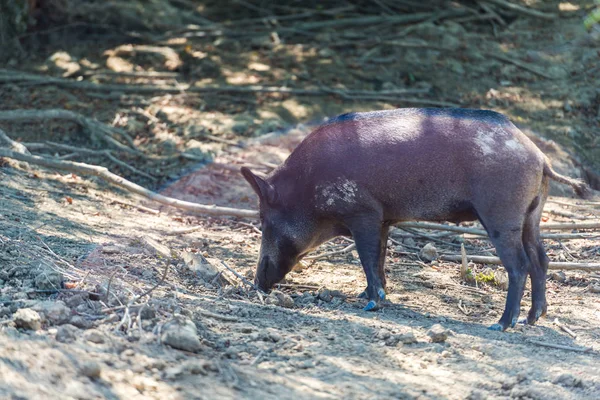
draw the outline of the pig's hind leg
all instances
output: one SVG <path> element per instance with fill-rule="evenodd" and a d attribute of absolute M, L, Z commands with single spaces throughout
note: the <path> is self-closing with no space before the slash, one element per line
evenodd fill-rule
<path fill-rule="evenodd" d="M 533 201 L 527 214 L 525 220 L 523 234 L 523 243 L 531 263 L 529 274 L 531 279 L 532 301 L 532 305 L 527 317 L 527 324 L 535 324 L 539 317 L 545 315 L 547 310 L 546 293 L 546 277 L 549 261 L 542 241 L 540 235 L 540 223 L 542 212 L 548 193 L 548 183 L 545 177 L 545 181 L 542 185 L 542 192 Z"/>
<path fill-rule="evenodd" d="M 509 284 L 504 313 L 498 322 L 489 327 L 490 330 L 504 331 L 509 327 L 514 327 L 518 320 L 520 309 L 520 304 L 524 291 L 527 275 L 530 270 L 530 261 L 523 245 L 522 235 L 523 217 L 518 218 L 517 215 L 524 215 L 517 213 L 505 214 L 503 219 L 501 215 L 493 217 L 486 217 L 486 215 L 479 215 L 482 223 L 486 229 L 501 261 L 506 269 L 509 279 Z M 497 207 L 496 212 L 500 211 Z"/>
<path fill-rule="evenodd" d="M 349 221 L 347 225 L 351 232 L 366 276 L 367 282 L 366 297 L 369 301 L 364 310 L 371 311 L 378 309 L 381 301 L 385 299 L 385 276 L 383 276 L 383 266 L 385 259 L 385 253 L 387 241 L 387 233 L 389 229 L 388 225 L 383 224 L 380 218 L 363 216 Z"/>

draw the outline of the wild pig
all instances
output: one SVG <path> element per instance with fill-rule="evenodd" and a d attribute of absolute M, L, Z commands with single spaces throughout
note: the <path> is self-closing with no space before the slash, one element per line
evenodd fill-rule
<path fill-rule="evenodd" d="M 589 189 L 584 183 L 558 174 L 553 170 L 546 156 L 505 116 L 492 111 L 460 109 L 409 108 L 395 110 L 345 114 L 330 120 L 307 136 L 284 163 L 266 177 L 259 177 L 246 168 L 240 170 L 259 197 L 262 240 L 255 282 L 265 292 L 282 279 L 304 256 L 323 242 L 340 235 L 353 237 L 367 280 L 367 288 L 363 294 L 369 301 L 364 310 L 376 310 L 386 295 L 384 267 L 389 226 L 397 222 L 414 220 L 462 222 L 478 219 L 485 228 L 509 275 L 509 288 L 504 312 L 498 323 L 491 326 L 492 330 L 504 330 L 517 322 L 527 274 L 532 281 L 532 305 L 526 321 L 531 325 L 546 312 L 545 286 L 548 260 L 540 235 L 539 225 L 550 178 L 571 186 L 581 196 L 589 195 Z"/>

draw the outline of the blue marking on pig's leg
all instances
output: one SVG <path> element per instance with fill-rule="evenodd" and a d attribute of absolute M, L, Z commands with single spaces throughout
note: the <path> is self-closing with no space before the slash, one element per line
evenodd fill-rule
<path fill-rule="evenodd" d="M 496 323 L 487 328 L 489 329 L 487 330 L 496 331 L 504 331 L 504 330 L 503 326 L 498 323 Z"/>
<path fill-rule="evenodd" d="M 365 311 L 374 311 L 378 309 L 379 308 L 379 304 L 376 302 L 372 300 L 368 302 L 368 304 L 362 309 Z"/>
<path fill-rule="evenodd" d="M 368 297 L 367 289 L 365 289 L 365 290 L 361 292 L 358 296 L 358 298 L 363 299 L 367 299 Z"/>
<path fill-rule="evenodd" d="M 348 222 L 348 226 L 355 241 L 357 250 L 367 279 L 366 297 L 370 300 L 364 309 L 366 311 L 372 311 L 379 308 L 379 303 L 385 296 L 385 292 L 382 280 L 379 273 L 380 258 L 382 255 L 382 235 L 383 225 L 378 215 L 363 215 Z M 387 229 L 385 235 L 387 240 Z"/>

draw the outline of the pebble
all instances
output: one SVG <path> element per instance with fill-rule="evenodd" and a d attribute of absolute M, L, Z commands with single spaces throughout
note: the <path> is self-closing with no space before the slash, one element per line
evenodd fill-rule
<path fill-rule="evenodd" d="M 445 328 L 440 324 L 435 324 L 427 331 L 427 335 L 431 338 L 431 342 L 436 343 L 444 342 L 447 340 L 450 331 Z"/>
<path fill-rule="evenodd" d="M 379 330 L 376 335 L 377 339 L 381 340 L 385 340 L 389 338 L 390 338 L 391 334 L 390 331 L 384 328 L 383 328 Z"/>
<path fill-rule="evenodd" d="M 600 284 L 596 284 L 594 285 L 590 285 L 589 287 L 589 291 L 592 293 L 600 293 Z"/>
<path fill-rule="evenodd" d="M 417 343 L 417 339 L 414 334 L 415 333 L 410 332 L 402 334 L 396 335 L 395 335 L 400 343 L 406 344 L 410 344 Z"/>
<path fill-rule="evenodd" d="M 15 312 L 13 317 L 16 327 L 31 330 L 37 330 L 41 329 L 42 325 L 42 319 L 38 312 L 31 309 L 20 309 Z"/>
<path fill-rule="evenodd" d="M 69 324 L 65 324 L 57 327 L 57 332 L 55 336 L 56 340 L 63 343 L 70 343 L 76 340 L 77 336 L 80 331 L 76 326 Z"/>
<path fill-rule="evenodd" d="M 162 343 L 166 344 L 176 349 L 193 352 L 198 351 L 202 349 L 202 345 L 198 336 L 197 328 L 193 321 L 188 318 L 181 316 L 176 316 L 163 326 L 161 339 Z"/>
<path fill-rule="evenodd" d="M 43 316 L 46 321 L 54 325 L 58 325 L 66 323 L 70 320 L 72 312 L 70 308 L 66 306 L 65 302 L 59 301 L 44 301 L 35 305 L 32 309 L 36 311 Z"/>
<path fill-rule="evenodd" d="M 570 373 L 563 373 L 559 375 L 553 380 L 553 384 L 558 384 L 567 387 L 585 387 L 584 383 L 580 378 L 576 377 Z"/>
<path fill-rule="evenodd" d="M 93 326 L 93 322 L 89 320 L 85 319 L 85 318 L 79 315 L 76 315 L 70 318 L 69 324 L 82 329 L 89 329 Z"/>
<path fill-rule="evenodd" d="M 321 288 L 318 292 L 318 298 L 323 301 L 326 302 L 331 302 L 333 298 L 333 297 L 330 290 L 325 288 Z"/>
<path fill-rule="evenodd" d="M 267 299 L 267 303 L 277 305 L 286 308 L 294 308 L 294 301 L 291 296 L 287 295 L 287 294 L 277 290 L 273 290 Z"/>
<path fill-rule="evenodd" d="M 34 283 L 37 290 L 55 290 L 62 287 L 63 277 L 60 273 L 53 271 L 46 271 L 36 276 Z"/>
<path fill-rule="evenodd" d="M 81 374 L 88 377 L 92 379 L 96 379 L 100 377 L 101 371 L 101 367 L 99 363 L 95 361 L 86 361 L 81 365 L 80 370 Z"/>
<path fill-rule="evenodd" d="M 85 302 L 89 297 L 88 295 L 83 293 L 79 293 L 74 295 L 67 299 L 66 299 L 65 303 L 68 307 L 73 308 L 75 308 L 81 304 L 85 303 Z"/>
<path fill-rule="evenodd" d="M 105 335 L 101 331 L 94 329 L 85 332 L 83 336 L 86 341 L 98 344 L 102 344 L 105 343 L 106 339 Z"/>
<path fill-rule="evenodd" d="M 435 260 L 438 256 L 437 250 L 433 244 L 431 243 L 427 243 L 421 250 L 419 254 L 419 257 L 425 261 L 430 262 Z"/>
<path fill-rule="evenodd" d="M 416 247 L 416 243 L 414 239 L 409 237 L 404 239 L 403 240 L 403 244 L 404 244 L 409 247 Z"/>
<path fill-rule="evenodd" d="M 560 282 L 565 282 L 566 280 L 566 276 L 564 272 L 562 271 L 554 271 L 550 274 L 550 278 L 555 281 Z"/>

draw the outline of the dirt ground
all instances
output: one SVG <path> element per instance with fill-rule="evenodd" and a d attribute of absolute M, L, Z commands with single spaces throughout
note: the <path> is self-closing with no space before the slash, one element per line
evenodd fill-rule
<path fill-rule="evenodd" d="M 460 275 L 460 264 L 440 261 L 423 262 L 418 253 L 431 242 L 440 254 L 459 254 L 463 243 L 468 254 L 495 255 L 490 241 L 472 236 L 429 231 L 395 229 L 390 237 L 387 265 L 389 302 L 378 312 L 363 312 L 364 301 L 355 297 L 366 285 L 356 251 L 321 258 L 297 268 L 273 294 L 265 296 L 249 289 L 240 278 L 252 279 L 261 238 L 255 220 L 190 215 L 134 196 L 97 179 L 0 160 L 0 399 L 147 399 L 381 398 L 418 399 L 597 399 L 600 395 L 600 274 L 575 270 L 551 272 L 548 282 L 549 315 L 534 326 L 518 326 L 503 333 L 485 329 L 498 320 L 504 307 L 506 278 L 501 266 L 470 264 L 470 279 Z M 230 39 L 199 39 L 176 51 L 195 70 L 184 70 L 177 79 L 198 80 L 201 75 L 212 83 L 282 85 L 370 90 L 432 88 L 425 98 L 504 112 L 535 139 L 562 172 L 594 180 L 600 164 L 598 40 L 581 29 L 582 7 L 566 10 L 556 22 L 520 18 L 495 32 L 486 24 L 469 27 L 450 23 L 420 26 L 420 37 L 460 44 L 460 50 L 451 55 L 430 50 L 379 46 L 351 48 L 289 42 L 275 46 L 262 44 L 247 48 Z M 256 207 L 256 197 L 237 171 L 242 164 L 263 172 L 280 163 L 320 119 L 342 112 L 415 105 L 408 102 L 345 100 L 333 95 L 310 97 L 281 94 L 130 94 L 72 89 L 58 85 L 0 83 L 0 110 L 62 108 L 86 115 L 129 133 L 148 159 L 121 155 L 138 173 L 100 157 L 40 147 L 42 153 L 105 166 L 135 182 L 183 200 L 249 209 Z M 111 83 L 106 72 L 170 72 L 162 56 L 114 52 L 123 38 L 55 37 L 25 60 L 10 60 L 4 68 L 57 77 L 92 76 L 100 83 Z M 79 127 L 60 121 L 17 123 L 0 121 L 0 126 L 14 139 L 26 144 L 54 142 L 97 149 L 105 146 Z M 545 241 L 551 261 L 600 262 L 598 231 L 580 230 L 582 238 Z M 553 196 L 545 209 L 544 222 L 599 220 L 600 207 L 571 198 Z M 551 80 L 482 54 L 502 48 L 553 75 Z M 316 254 L 343 249 L 351 242 L 340 238 L 321 247 Z M 148 78 L 117 77 L 115 82 L 142 86 Z M 441 339 L 434 341 L 429 334 L 434 325 L 441 324 Z M 529 309 L 530 293 L 525 291 L 521 316 Z M 177 152 L 196 156 L 155 160 Z M 568 350 L 552 348 L 547 344 L 569 346 Z M 207 270 L 219 273 L 207 280 Z"/>

